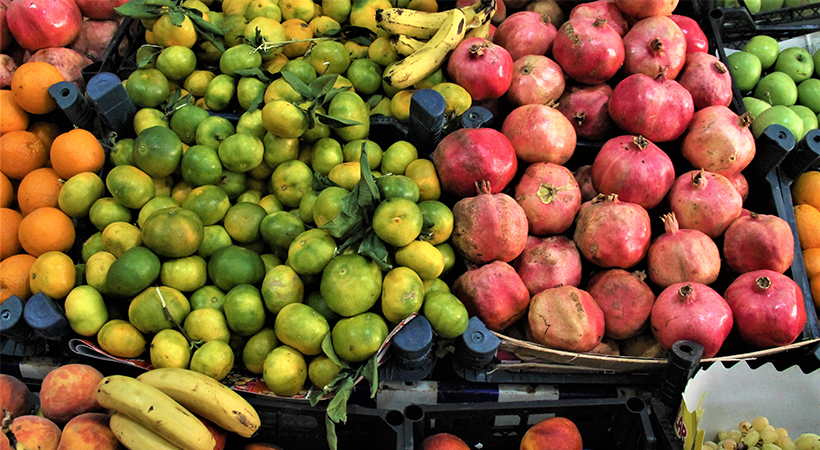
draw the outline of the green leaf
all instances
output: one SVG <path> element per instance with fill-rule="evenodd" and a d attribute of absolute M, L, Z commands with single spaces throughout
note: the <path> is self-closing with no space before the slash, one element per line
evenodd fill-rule
<path fill-rule="evenodd" d="M 293 73 L 288 71 L 283 71 L 285 72 L 281 72 L 282 76 L 285 80 L 294 90 L 305 98 L 305 99 L 310 100 L 314 98 L 313 92 L 308 85 L 307 85 Z"/>
<path fill-rule="evenodd" d="M 361 45 L 368 46 L 376 39 L 376 34 L 369 29 L 364 27 L 350 26 L 343 26 L 339 32 L 343 39 L 353 41 Z"/>
<path fill-rule="evenodd" d="M 373 212 L 380 201 L 380 193 L 373 177 L 367 156 L 366 143 L 362 141 L 361 148 L 360 164 L 361 176 L 358 184 L 363 186 L 359 193 L 358 202 L 359 206 L 367 210 L 366 217 L 371 218 Z"/>
<path fill-rule="evenodd" d="M 263 103 L 264 101 L 264 92 L 265 91 L 261 92 L 252 100 L 248 106 L 247 112 L 252 112 L 259 108 Z"/>
<path fill-rule="evenodd" d="M 328 446 L 330 450 L 337 450 L 338 443 L 338 439 L 335 430 L 335 422 L 328 416 L 326 416 L 325 425 L 326 423 L 326 431 Z"/>
<path fill-rule="evenodd" d="M 332 361 L 344 369 L 348 369 L 350 366 L 346 363 L 340 360 L 336 354 L 333 348 L 331 337 L 330 333 L 327 333 L 324 338 L 322 342 L 322 349 L 324 354 Z"/>
<path fill-rule="evenodd" d="M 318 98 L 323 96 L 332 90 L 334 85 L 338 78 L 338 74 L 326 74 L 318 77 L 312 81 L 309 86 L 314 93 L 314 97 Z"/>
<path fill-rule="evenodd" d="M 371 398 L 375 398 L 378 387 L 378 366 L 377 355 L 373 355 L 365 364 L 362 369 L 361 375 L 369 382 Z"/>
<path fill-rule="evenodd" d="M 168 13 L 171 19 L 171 23 L 175 26 L 181 26 L 184 21 L 185 15 L 185 14 L 176 10 L 172 10 L 168 12 Z"/>
<path fill-rule="evenodd" d="M 145 4 L 153 6 L 163 7 L 167 7 L 170 8 L 176 6 L 176 2 L 172 0 L 145 0 Z"/>
<path fill-rule="evenodd" d="M 378 237 L 371 227 L 368 232 L 363 238 L 357 253 L 370 258 L 384 271 L 388 271 L 394 267 L 388 262 L 390 253 L 382 240 Z"/>
<path fill-rule="evenodd" d="M 270 79 L 264 70 L 260 68 L 245 68 L 243 69 L 239 69 L 235 72 L 237 75 L 254 77 L 266 83 L 270 83 Z"/>
<path fill-rule="evenodd" d="M 136 19 L 152 19 L 160 16 L 162 13 L 161 7 L 156 6 L 152 6 L 146 3 L 146 0 L 131 0 L 120 6 L 114 8 L 117 13 L 122 16 L 132 17 Z"/>
<path fill-rule="evenodd" d="M 371 109 L 378 105 L 378 104 L 384 97 L 383 95 L 379 94 L 374 94 L 370 96 L 369 95 L 367 102 L 366 102 Z"/>
<path fill-rule="evenodd" d="M 217 26 L 205 20 L 202 15 L 201 11 L 195 9 L 189 8 L 185 8 L 188 16 L 194 24 L 196 26 L 203 31 L 214 35 L 223 36 L 225 34 L 223 30 Z"/>
<path fill-rule="evenodd" d="M 336 239 L 341 239 L 345 240 L 357 231 L 357 229 L 361 228 L 363 223 L 363 218 L 357 204 L 357 199 L 354 193 L 357 188 L 342 199 L 342 209 L 337 217 L 318 228 L 323 229 Z"/>
<path fill-rule="evenodd" d="M 321 400 L 323 396 L 323 391 L 318 389 L 315 389 L 310 391 L 308 398 L 309 402 L 311 406 L 316 406 Z"/>
<path fill-rule="evenodd" d="M 332 128 L 338 128 L 356 125 L 361 125 L 360 122 L 348 119 L 344 119 L 338 118 L 317 112 L 316 115 L 320 123 L 324 124 Z"/>
<path fill-rule="evenodd" d="M 348 400 L 353 391 L 355 384 L 355 378 L 357 378 L 357 374 L 353 374 L 344 380 L 333 398 L 329 401 L 327 408 L 327 415 L 334 423 L 345 423 L 347 419 L 346 410 Z"/>
<path fill-rule="evenodd" d="M 145 44 L 140 47 L 137 52 L 137 62 L 138 68 L 142 69 L 154 62 L 156 58 L 159 54 L 162 51 L 163 47 L 149 44 Z"/>

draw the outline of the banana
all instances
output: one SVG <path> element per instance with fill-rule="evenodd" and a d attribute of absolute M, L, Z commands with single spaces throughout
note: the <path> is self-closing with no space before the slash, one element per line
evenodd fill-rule
<path fill-rule="evenodd" d="M 425 42 L 406 35 L 391 35 L 390 41 L 396 53 L 403 56 L 407 56 L 419 50 L 424 46 Z"/>
<path fill-rule="evenodd" d="M 490 35 L 490 21 L 487 22 L 478 27 L 473 28 L 468 30 L 464 38 L 480 37 L 479 38 L 489 39 Z"/>
<path fill-rule="evenodd" d="M 156 388 L 135 378 L 119 375 L 111 375 L 103 379 L 97 386 L 96 399 L 102 407 L 116 411 L 128 416 L 174 444 L 187 450 L 212 450 L 216 444 L 214 437 L 202 421 L 170 397 Z"/>
<path fill-rule="evenodd" d="M 156 433 L 135 420 L 119 412 L 115 412 L 110 418 L 109 427 L 114 435 L 124 446 L 130 450 L 182 450 L 179 446 L 175 445 Z"/>
<path fill-rule="evenodd" d="M 237 393 L 211 377 L 188 369 L 170 368 L 153 369 L 140 375 L 136 379 L 158 389 L 179 403 L 190 411 L 211 421 L 223 428 L 244 437 L 250 437 L 257 431 L 261 424 L 258 413 L 250 403 Z"/>
<path fill-rule="evenodd" d="M 404 8 L 388 8 L 376 10 L 376 22 L 378 27 L 392 34 L 401 35 L 424 40 L 432 38 L 441 27 L 451 11 L 444 11 L 432 13 Z M 467 28 L 475 28 L 488 21 L 496 7 L 496 0 L 479 0 L 474 5 L 458 8 L 465 16 Z"/>
<path fill-rule="evenodd" d="M 390 66 L 384 72 L 383 81 L 395 88 L 402 89 L 409 87 L 428 76 L 439 68 L 449 53 L 463 40 L 466 30 L 466 19 L 462 11 L 458 9 L 448 10 L 448 16 L 437 33 L 419 50 Z"/>

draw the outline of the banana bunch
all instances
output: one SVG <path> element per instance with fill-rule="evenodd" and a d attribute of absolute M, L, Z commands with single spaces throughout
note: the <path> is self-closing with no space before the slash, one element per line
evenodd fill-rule
<path fill-rule="evenodd" d="M 405 89 L 422 80 L 440 68 L 451 51 L 466 37 L 476 36 L 485 38 L 489 36 L 490 19 L 495 12 L 496 0 L 480 0 L 475 5 L 433 13 L 402 8 L 381 9 L 376 11 L 376 25 L 391 34 L 391 41 L 397 53 L 405 57 L 388 67 L 383 75 L 383 81 L 395 89 Z"/>

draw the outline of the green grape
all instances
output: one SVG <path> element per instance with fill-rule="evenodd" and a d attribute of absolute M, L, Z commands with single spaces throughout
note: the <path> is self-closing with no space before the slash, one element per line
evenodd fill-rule
<path fill-rule="evenodd" d="M 774 430 L 777 432 L 779 437 L 788 437 L 788 432 L 785 428 L 781 427 L 777 428 Z"/>
<path fill-rule="evenodd" d="M 756 418 L 752 420 L 751 424 L 755 431 L 762 432 L 768 425 L 769 427 L 769 422 L 767 418 L 762 416 Z"/>
<path fill-rule="evenodd" d="M 705 441 L 703 444 L 702 448 L 705 449 L 718 450 L 719 447 L 718 446 L 715 442 L 711 441 Z"/>
<path fill-rule="evenodd" d="M 777 441 L 779 437 L 776 431 L 772 430 L 766 429 L 760 433 L 760 438 L 764 444 L 771 444 Z"/>
<path fill-rule="evenodd" d="M 804 433 L 796 440 L 794 442 L 796 450 L 820 450 L 820 438 L 817 434 L 809 433 Z"/>
<path fill-rule="evenodd" d="M 717 433 L 717 437 L 716 435 L 718 441 L 721 441 L 726 439 L 728 434 L 725 430 L 721 430 Z"/>
<path fill-rule="evenodd" d="M 753 447 L 757 444 L 760 439 L 760 434 L 756 430 L 752 429 L 747 432 L 747 433 L 743 440 L 747 447 Z"/>
<path fill-rule="evenodd" d="M 730 439 L 736 442 L 740 441 L 742 438 L 742 434 L 739 430 L 735 429 L 733 429 L 727 433 L 727 439 Z"/>
<path fill-rule="evenodd" d="M 722 448 L 725 450 L 735 450 L 737 447 L 737 441 L 734 440 L 730 438 L 728 438 L 724 440 L 722 444 Z"/>
<path fill-rule="evenodd" d="M 751 422 L 747 421 L 743 421 L 739 423 L 738 428 L 742 433 L 746 433 L 752 429 L 752 425 Z"/>
<path fill-rule="evenodd" d="M 787 436 L 781 436 L 776 442 L 777 445 L 783 450 L 794 450 L 797 448 L 796 447 L 792 440 Z"/>
<path fill-rule="evenodd" d="M 770 443 L 764 443 L 761 448 L 761 450 L 782 450 L 780 447 L 774 444 Z"/>

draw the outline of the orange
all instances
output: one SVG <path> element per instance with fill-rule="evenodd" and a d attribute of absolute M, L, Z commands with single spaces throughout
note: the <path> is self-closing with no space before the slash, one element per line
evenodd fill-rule
<path fill-rule="evenodd" d="M 799 176 L 792 186 L 792 190 L 793 200 L 795 204 L 808 204 L 820 210 L 820 171 L 814 170 L 809 170 Z"/>
<path fill-rule="evenodd" d="M 44 143 L 33 133 L 27 131 L 19 130 L 9 132 L 0 136 L 0 170 L 11 179 L 20 180 L 27 174 L 35 169 L 45 166 L 48 159 L 48 151 Z"/>
<path fill-rule="evenodd" d="M 810 281 L 810 290 L 816 307 L 820 308 L 820 276 L 815 276 Z"/>
<path fill-rule="evenodd" d="M 4 134 L 10 131 L 21 130 L 25 130 L 29 125 L 29 114 L 14 101 L 14 96 L 10 90 L 0 90 L 0 135 Z"/>
<path fill-rule="evenodd" d="M 62 134 L 55 138 L 51 147 L 50 156 L 52 166 L 61 177 L 66 180 L 77 174 L 84 172 L 99 172 L 102 168 L 105 161 L 105 153 L 103 147 L 93 134 L 86 130 L 77 128 Z"/>
<path fill-rule="evenodd" d="M 36 294 L 42 292 L 53 299 L 61 299 L 67 296 L 70 291 L 74 288 L 76 277 L 76 269 L 73 261 L 69 256 L 62 252 L 58 251 L 50 251 L 44 253 L 36 258 L 29 271 L 29 282 L 32 294 Z"/>
<path fill-rule="evenodd" d="M 23 249 L 28 253 L 34 256 L 39 256 L 50 251 L 60 251 L 65 252 L 71 249 L 75 239 L 75 229 L 73 223 L 69 217 L 59 209 L 51 207 L 45 207 L 35 210 L 23 218 L 18 229 L 18 238 Z"/>
<path fill-rule="evenodd" d="M 29 283 L 29 275 L 30 269 L 36 258 L 27 254 L 17 254 L 9 257 L 0 262 L 0 304 L 13 295 L 25 300 L 32 295 Z"/>
<path fill-rule="evenodd" d="M 802 251 L 803 258 L 807 276 L 810 279 L 814 278 L 817 274 L 820 274 L 820 248 L 807 248 Z"/>
<path fill-rule="evenodd" d="M 298 57 L 304 55 L 308 48 L 311 42 L 304 40 L 313 38 L 313 34 L 308 23 L 303 20 L 296 18 L 292 18 L 282 22 L 286 38 L 286 41 L 295 40 L 304 42 L 297 42 L 286 44 L 283 48 L 283 52 L 287 57 L 292 58 Z"/>
<path fill-rule="evenodd" d="M 41 207 L 57 207 L 59 194 L 64 182 L 53 168 L 44 167 L 33 171 L 26 175 L 20 183 L 18 188 L 17 197 L 19 209 L 24 216 Z"/>
<path fill-rule="evenodd" d="M 812 206 L 807 204 L 802 204 L 794 206 L 795 221 L 801 248 L 803 249 L 820 247 L 820 211 Z"/>
<path fill-rule="evenodd" d="M 57 104 L 47 90 L 54 84 L 65 80 L 59 71 L 51 64 L 44 62 L 27 62 L 18 67 L 12 78 L 11 87 L 15 102 L 24 110 L 32 114 L 46 114 L 56 109 Z"/>
<path fill-rule="evenodd" d="M 197 32 L 190 18 L 184 17 L 183 22 L 178 26 L 174 25 L 169 14 L 164 14 L 157 19 L 152 30 L 153 36 L 159 46 L 165 47 L 169 47 L 177 45 L 192 48 L 197 40 Z"/>
<path fill-rule="evenodd" d="M 62 133 L 61 128 L 52 122 L 39 121 L 29 124 L 27 131 L 31 132 L 38 136 L 45 144 L 47 149 L 50 150 L 52 144 L 55 138 Z"/>
<path fill-rule="evenodd" d="M 0 172 L 0 207 L 5 208 L 9 207 L 13 201 L 15 196 L 14 189 L 10 181 L 6 175 Z"/>
<path fill-rule="evenodd" d="M 15 210 L 7 208 L 0 208 L 0 260 L 21 252 L 21 247 L 18 236 L 19 225 L 23 219 L 22 214 Z"/>

